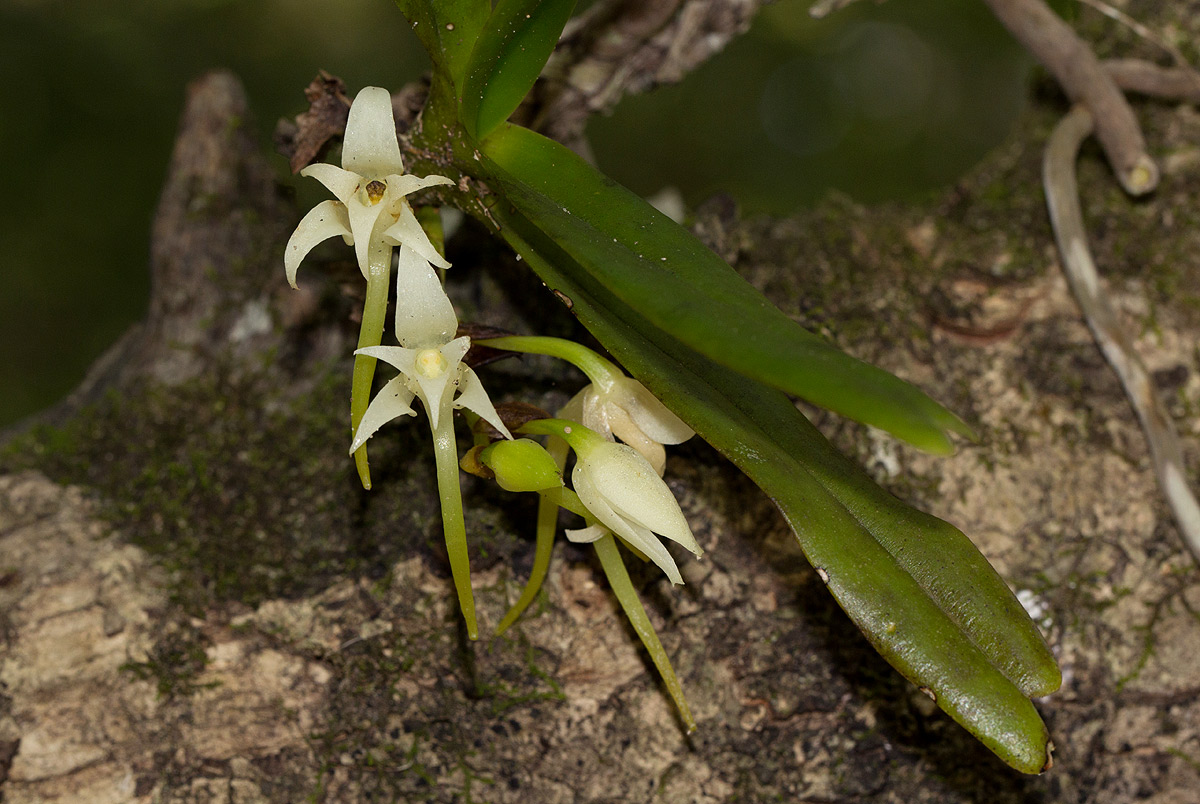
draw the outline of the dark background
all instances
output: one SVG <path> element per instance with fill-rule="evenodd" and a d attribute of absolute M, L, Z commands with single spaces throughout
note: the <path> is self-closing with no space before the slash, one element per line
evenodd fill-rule
<path fill-rule="evenodd" d="M 8 0 L 0 6 L 0 66 L 7 78 L 8 106 L 0 118 L 0 152 L 6 157 L 0 227 L 0 428 L 51 403 L 74 387 L 89 364 L 144 312 L 148 289 L 148 231 L 187 82 L 210 68 L 230 67 L 245 81 L 265 145 L 276 120 L 304 109 L 303 89 L 320 68 L 341 76 L 353 90 L 370 83 L 396 89 L 425 70 L 426 60 L 401 14 L 387 0 L 172 0 L 101 0 L 79 3 Z M 649 194 L 674 186 L 691 205 L 720 190 L 732 192 L 745 212 L 785 214 L 838 190 L 865 202 L 916 197 L 949 183 L 1006 136 L 1023 105 L 1029 62 L 979 4 L 897 0 L 880 5 L 861 2 L 820 22 L 809 19 L 806 0 L 784 0 L 760 13 L 753 29 L 680 85 L 626 100 L 611 118 L 594 120 L 589 132 L 600 167 L 638 192 Z M 319 188 L 300 185 L 301 198 L 319 198 Z M 280 158 L 280 181 L 293 182 Z"/>

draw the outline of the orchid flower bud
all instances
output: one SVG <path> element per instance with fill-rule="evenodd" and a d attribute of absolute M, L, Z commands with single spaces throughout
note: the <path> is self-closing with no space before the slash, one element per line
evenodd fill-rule
<path fill-rule="evenodd" d="M 540 492 L 560 488 L 564 483 L 554 460 L 541 445 L 530 439 L 522 439 L 495 442 L 480 452 L 478 460 L 494 472 L 496 482 L 504 489 L 511 492 Z"/>

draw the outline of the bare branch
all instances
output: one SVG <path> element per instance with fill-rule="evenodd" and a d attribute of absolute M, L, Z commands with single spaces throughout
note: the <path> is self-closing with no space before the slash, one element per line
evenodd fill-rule
<path fill-rule="evenodd" d="M 1140 22 L 1114 6 L 1102 0 L 1077 0 L 1083 4 L 1088 5 L 1100 13 L 1125 26 L 1143 39 L 1154 44 L 1170 55 L 1177 65 L 1187 65 L 1187 60 L 1179 50 Z"/>
<path fill-rule="evenodd" d="M 533 126 L 564 143 L 578 143 L 588 116 L 609 111 L 624 95 L 641 93 L 663 84 L 675 83 L 725 47 L 733 38 L 747 30 L 755 13 L 770 0 L 607 0 L 596 4 L 568 29 L 540 87 L 533 106 L 538 110 Z"/>
<path fill-rule="evenodd" d="M 1146 151 L 1145 141 L 1136 118 L 1120 89 L 1087 44 L 1041 0 L 985 0 L 999 19 L 1013 34 L 1054 76 L 1070 99 L 1087 107 L 1096 123 L 1095 133 L 1118 179 L 1126 191 L 1133 195 L 1145 195 L 1157 186 L 1159 175 L 1157 166 Z"/>
<path fill-rule="evenodd" d="M 1103 66 L 1121 89 L 1163 99 L 1186 101 L 1200 104 L 1200 72 L 1185 66 L 1167 68 L 1139 59 L 1116 59 L 1103 62 Z"/>

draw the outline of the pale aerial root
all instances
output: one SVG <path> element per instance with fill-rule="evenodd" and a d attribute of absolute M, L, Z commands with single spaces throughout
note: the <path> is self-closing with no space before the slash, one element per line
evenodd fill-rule
<path fill-rule="evenodd" d="M 1048 141 L 1044 158 L 1044 186 L 1051 219 L 1064 271 L 1071 289 L 1100 348 L 1118 376 L 1138 417 L 1149 444 L 1155 471 L 1186 545 L 1200 563 L 1200 505 L 1188 486 L 1182 447 L 1169 414 L 1152 384 L 1148 370 L 1135 351 L 1130 337 L 1121 326 L 1100 281 L 1088 244 L 1079 202 L 1075 165 L 1080 145 L 1093 131 L 1093 116 L 1080 104 L 1062 119 Z"/>

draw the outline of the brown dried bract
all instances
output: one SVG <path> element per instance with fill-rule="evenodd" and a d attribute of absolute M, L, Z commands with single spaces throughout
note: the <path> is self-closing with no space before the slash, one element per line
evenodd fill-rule
<path fill-rule="evenodd" d="M 463 457 L 460 461 L 460 468 L 464 471 L 468 473 L 487 480 L 491 480 L 495 478 L 494 472 L 479 460 L 479 455 L 487 445 L 478 445 L 471 448 Z M 496 432 L 489 424 L 487 428 L 489 432 Z"/>
<path fill-rule="evenodd" d="M 351 103 L 343 80 L 322 70 L 304 91 L 311 107 L 293 120 L 281 120 L 276 128 L 274 139 L 277 151 L 288 159 L 293 174 L 316 160 L 331 140 L 344 134 Z M 398 134 L 406 133 L 423 107 L 428 93 L 428 81 L 418 81 L 405 86 L 392 97 L 392 107 Z"/>
<path fill-rule="evenodd" d="M 294 174 L 315 160 L 330 140 L 344 133 L 352 100 L 346 94 L 346 84 L 339 78 L 322 70 L 304 91 L 310 105 L 309 109 L 296 117 L 295 122 L 281 121 L 275 132 L 275 143 L 278 151 L 289 159 L 289 166 Z"/>

